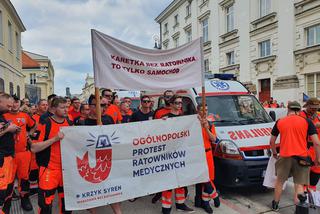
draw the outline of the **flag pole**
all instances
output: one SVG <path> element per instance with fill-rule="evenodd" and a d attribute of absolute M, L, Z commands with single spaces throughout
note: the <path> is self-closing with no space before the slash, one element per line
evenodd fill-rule
<path fill-rule="evenodd" d="M 96 108 L 97 124 L 98 125 L 102 125 L 101 114 L 101 109 L 100 92 L 99 87 L 95 87 L 95 92 Z M 93 37 L 94 31 L 95 30 L 91 29 L 91 36 L 92 52 L 93 62 L 94 78 L 96 84 L 96 79 L 97 77 L 95 76 L 96 72 L 95 67 L 95 57 L 94 46 L 94 42 Z"/>
<path fill-rule="evenodd" d="M 202 107 L 202 115 L 203 119 L 206 119 L 206 113 L 205 108 L 206 104 L 205 87 L 205 77 L 204 64 L 203 47 L 203 39 L 201 36 L 200 41 L 201 45 L 200 43 L 201 49 L 200 47 L 201 54 L 200 52 L 201 60 L 201 73 L 202 77 L 201 75 L 202 81 L 202 105 L 201 103 Z"/>
<path fill-rule="evenodd" d="M 97 125 L 102 125 L 101 114 L 101 106 L 100 95 L 100 91 L 98 87 L 95 87 L 95 91 L 96 105 L 96 109 L 97 121 Z"/>

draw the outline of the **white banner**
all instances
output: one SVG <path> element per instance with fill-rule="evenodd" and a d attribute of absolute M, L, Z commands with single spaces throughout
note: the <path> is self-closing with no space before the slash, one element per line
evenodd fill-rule
<path fill-rule="evenodd" d="M 95 30 L 92 30 L 92 39 L 93 61 L 95 86 L 101 88 L 121 89 L 132 90 L 152 90 L 183 89 L 201 86 L 202 55 L 200 38 L 193 41 L 187 44 L 174 49 L 166 50 L 145 49 L 132 45 L 111 37 Z"/>
<path fill-rule="evenodd" d="M 160 120 L 154 120 L 142 122 L 102 126 L 91 126 L 69 127 L 61 129 L 65 136 L 61 145 L 66 210 L 81 210 L 104 205 L 151 194 L 165 190 L 208 181 L 209 177 L 200 125 L 196 115 Z"/>

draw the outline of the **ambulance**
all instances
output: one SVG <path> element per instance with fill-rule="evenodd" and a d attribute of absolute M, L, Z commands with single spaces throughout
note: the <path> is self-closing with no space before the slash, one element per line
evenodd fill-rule
<path fill-rule="evenodd" d="M 135 91 L 119 90 L 115 90 L 116 94 L 116 96 L 117 94 L 121 102 L 123 99 L 123 98 L 127 97 L 131 98 L 131 100 L 132 102 L 130 107 L 133 109 L 138 109 L 138 108 L 140 104 L 140 91 Z"/>
<path fill-rule="evenodd" d="M 243 84 L 237 81 L 220 79 L 215 78 L 205 80 L 205 95 L 208 108 L 209 118 L 214 124 L 216 128 L 217 139 L 214 144 L 215 178 L 215 183 L 223 186 L 236 187 L 256 185 L 262 185 L 270 155 L 269 139 L 274 122 L 253 94 L 248 91 Z M 196 105 L 201 104 L 202 96 L 201 87 L 187 90 L 180 90 L 175 93 L 183 97 L 183 111 L 185 115 L 196 114 Z M 163 105 L 163 97 L 155 94 L 149 96 L 159 96 L 157 104 L 159 106 Z"/>

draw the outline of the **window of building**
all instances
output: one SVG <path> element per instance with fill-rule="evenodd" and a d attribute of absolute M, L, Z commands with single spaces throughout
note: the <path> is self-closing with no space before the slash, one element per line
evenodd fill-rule
<path fill-rule="evenodd" d="M 168 31 L 168 23 L 165 23 L 164 26 L 164 33 L 167 33 Z"/>
<path fill-rule="evenodd" d="M 5 92 L 5 88 L 4 81 L 1 77 L 0 79 L 0 92 Z"/>
<path fill-rule="evenodd" d="M 261 17 L 265 16 L 269 14 L 271 9 L 271 0 L 259 0 L 259 5 L 260 17 Z"/>
<path fill-rule="evenodd" d="M 21 86 L 17 85 L 17 96 L 20 100 L 20 87 Z"/>
<path fill-rule="evenodd" d="M 227 61 L 227 65 L 231 65 L 235 64 L 235 62 L 234 51 L 233 51 L 226 53 Z"/>
<path fill-rule="evenodd" d="M 191 3 L 188 3 L 186 7 L 186 17 L 192 16 L 191 15 Z"/>
<path fill-rule="evenodd" d="M 164 45 L 162 46 L 164 50 L 167 50 L 168 46 L 167 42 L 166 44 L 162 44 Z"/>
<path fill-rule="evenodd" d="M 174 46 L 175 48 L 179 46 L 179 37 L 177 37 L 173 39 L 174 41 Z"/>
<path fill-rule="evenodd" d="M 3 44 L 3 15 L 1 9 L 0 12 L 0 44 Z"/>
<path fill-rule="evenodd" d="M 12 23 L 11 25 L 10 21 L 8 21 L 8 38 L 9 46 L 8 44 L 9 51 L 11 51 L 12 53 L 13 46 L 12 31 Z"/>
<path fill-rule="evenodd" d="M 186 35 L 187 43 L 191 42 L 192 40 L 192 32 L 193 31 L 190 30 L 186 31 Z"/>
<path fill-rule="evenodd" d="M 204 72 L 207 73 L 209 72 L 209 59 L 205 59 L 204 62 Z"/>
<path fill-rule="evenodd" d="M 14 91 L 13 84 L 11 81 L 9 84 L 9 91 L 10 95 L 14 95 Z"/>
<path fill-rule="evenodd" d="M 229 32 L 233 30 L 234 30 L 234 6 L 233 4 L 231 5 L 230 6 L 226 8 L 226 26 L 227 32 Z"/>
<path fill-rule="evenodd" d="M 18 32 L 16 32 L 15 34 L 16 38 L 15 36 L 16 40 L 16 56 L 19 60 L 20 58 L 20 54 L 21 50 L 20 39 Z"/>
<path fill-rule="evenodd" d="M 35 73 L 31 73 L 30 76 L 30 83 L 31 85 L 36 84 L 36 74 Z"/>
<path fill-rule="evenodd" d="M 315 45 L 320 44 L 320 24 L 318 25 L 317 25 L 310 27 L 306 29 L 307 31 L 307 46 L 311 46 Z"/>
<path fill-rule="evenodd" d="M 260 57 L 264 57 L 272 55 L 271 54 L 271 45 L 270 40 L 266 40 L 259 43 L 259 45 Z"/>
<path fill-rule="evenodd" d="M 310 74 L 306 75 L 306 91 L 308 96 L 311 97 L 319 97 L 320 95 L 320 73 L 316 73 L 314 74 Z"/>
<path fill-rule="evenodd" d="M 208 40 L 208 18 L 207 18 L 203 20 L 202 23 L 202 30 L 203 36 L 202 34 L 203 38 L 203 42 L 207 42 Z"/>
<path fill-rule="evenodd" d="M 178 14 L 174 16 L 174 27 L 178 25 L 179 23 L 179 18 Z"/>

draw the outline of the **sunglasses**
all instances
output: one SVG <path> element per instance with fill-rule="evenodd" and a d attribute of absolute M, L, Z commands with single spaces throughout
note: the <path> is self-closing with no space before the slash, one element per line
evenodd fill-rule
<path fill-rule="evenodd" d="M 182 105 L 184 103 L 180 102 L 174 102 L 175 105 Z"/>
<path fill-rule="evenodd" d="M 173 96 L 164 96 L 165 99 L 169 99 Z"/>
<path fill-rule="evenodd" d="M 143 103 L 150 103 L 152 101 L 148 100 L 142 100 Z"/>
<path fill-rule="evenodd" d="M 103 95 L 103 97 L 112 97 L 112 95 Z"/>

